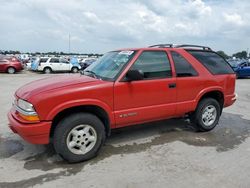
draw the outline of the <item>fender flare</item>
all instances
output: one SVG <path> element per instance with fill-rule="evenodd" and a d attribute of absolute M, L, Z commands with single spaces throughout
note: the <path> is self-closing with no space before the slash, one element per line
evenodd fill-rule
<path fill-rule="evenodd" d="M 110 122 L 110 125 L 114 125 L 115 123 L 115 121 L 113 113 L 111 108 L 110 107 L 110 106 L 103 102 L 95 99 L 83 99 L 81 100 L 73 100 L 65 102 L 56 106 L 47 114 L 46 119 L 49 120 L 53 120 L 56 116 L 59 113 L 69 108 L 83 106 L 91 105 L 92 106 L 96 106 L 103 109 L 107 114 L 109 118 Z"/>
<path fill-rule="evenodd" d="M 218 91 L 222 93 L 224 98 L 224 91 L 222 87 L 207 87 L 209 88 L 205 88 L 199 92 L 200 93 L 196 96 L 195 101 L 195 109 L 198 104 L 200 100 L 206 93 L 211 92 Z"/>

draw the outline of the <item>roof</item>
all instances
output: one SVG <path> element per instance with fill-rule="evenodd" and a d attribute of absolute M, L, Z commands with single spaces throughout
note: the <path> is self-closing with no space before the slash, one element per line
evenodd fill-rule
<path fill-rule="evenodd" d="M 166 44 L 155 44 L 157 45 L 152 45 L 147 47 L 137 48 L 128 48 L 120 49 L 118 50 L 125 51 L 129 51 L 144 50 L 159 49 L 157 50 L 169 48 L 178 49 L 188 49 L 197 50 L 212 51 L 212 49 L 210 47 L 198 45 L 182 44 L 182 45 Z"/>

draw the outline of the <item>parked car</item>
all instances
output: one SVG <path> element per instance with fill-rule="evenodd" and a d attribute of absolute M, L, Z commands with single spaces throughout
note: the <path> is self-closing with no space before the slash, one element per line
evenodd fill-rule
<path fill-rule="evenodd" d="M 0 72 L 6 72 L 10 74 L 13 74 L 19 71 L 23 70 L 23 66 L 21 62 L 16 58 L 12 56 L 0 56 Z"/>
<path fill-rule="evenodd" d="M 87 58 L 83 59 L 82 62 L 81 60 L 79 64 L 80 64 L 82 70 L 86 69 L 86 68 L 97 60 L 98 59 L 92 58 Z"/>
<path fill-rule="evenodd" d="M 244 62 L 243 62 L 236 64 L 233 68 L 238 78 L 243 77 L 249 77 L 250 75 L 250 62 L 246 61 Z"/>
<path fill-rule="evenodd" d="M 156 45 L 151 47 L 111 51 L 107 53 L 83 71 L 83 75 L 66 75 L 35 81 L 22 87 L 16 91 L 14 105 L 8 115 L 10 128 L 30 143 L 39 144 L 53 143 L 56 152 L 69 162 L 78 162 L 87 160 L 96 156 L 103 144 L 106 137 L 110 135 L 112 129 L 169 118 L 188 116 L 195 128 L 199 131 L 210 131 L 217 125 L 223 109 L 236 101 L 235 86 L 236 75 L 228 63 L 219 55 L 209 48 L 191 45 Z"/>
<path fill-rule="evenodd" d="M 41 71 L 47 74 L 49 74 L 53 72 L 70 72 L 77 73 L 80 69 L 81 68 L 79 64 L 71 64 L 69 61 L 65 60 L 66 59 L 51 57 L 53 58 L 41 58 L 39 62 L 38 61 L 37 71 Z"/>

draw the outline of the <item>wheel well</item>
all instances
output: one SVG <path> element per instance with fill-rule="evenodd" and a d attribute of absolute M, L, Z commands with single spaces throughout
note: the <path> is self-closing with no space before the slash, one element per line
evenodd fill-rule
<path fill-rule="evenodd" d="M 6 70 L 6 72 L 7 72 L 9 68 L 13 68 L 16 72 L 16 68 L 13 66 L 8 66 Z"/>
<path fill-rule="evenodd" d="M 47 66 L 43 68 L 43 71 L 47 68 L 51 70 L 52 70 L 52 68 L 48 66 Z"/>
<path fill-rule="evenodd" d="M 211 91 L 206 93 L 200 98 L 199 103 L 202 99 L 207 98 L 212 98 L 218 101 L 221 108 L 221 112 L 222 112 L 224 103 L 224 96 L 222 92 L 220 91 Z"/>
<path fill-rule="evenodd" d="M 74 113 L 81 112 L 85 112 L 93 114 L 97 116 L 103 123 L 105 127 L 105 130 L 107 137 L 110 133 L 110 121 L 108 115 L 105 110 L 100 107 L 92 105 L 88 105 L 86 106 L 79 106 L 66 109 L 57 114 L 54 118 L 52 122 L 52 124 L 50 134 L 50 138 L 52 138 L 54 134 L 55 129 L 57 125 L 61 119 Z"/>
<path fill-rule="evenodd" d="M 76 66 L 74 66 L 70 69 L 73 70 L 75 68 L 79 69 L 78 70 L 80 69 Z"/>

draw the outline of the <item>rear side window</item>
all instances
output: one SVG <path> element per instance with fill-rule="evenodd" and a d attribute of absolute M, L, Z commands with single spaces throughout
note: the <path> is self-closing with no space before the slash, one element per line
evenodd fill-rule
<path fill-rule="evenodd" d="M 177 77 L 184 77 L 197 76 L 198 74 L 197 72 L 187 60 L 182 56 L 178 53 L 173 51 L 171 53 L 175 66 L 176 73 Z"/>
<path fill-rule="evenodd" d="M 224 74 L 233 74 L 234 72 L 230 65 L 220 56 L 214 52 L 206 51 L 188 50 L 188 52 L 192 55 L 202 64 L 213 74 L 215 75 Z"/>
<path fill-rule="evenodd" d="M 144 74 L 144 79 L 153 79 L 171 77 L 172 75 L 172 73 L 168 57 L 167 56 L 166 52 L 162 51 L 144 51 L 139 57 L 136 61 L 132 66 L 131 69 L 134 70 L 139 70 L 143 72 Z"/>
<path fill-rule="evenodd" d="M 50 62 L 55 63 L 59 63 L 59 59 L 57 58 L 51 58 Z"/>
<path fill-rule="evenodd" d="M 49 58 L 41 58 L 40 61 L 41 63 L 45 63 L 48 59 Z"/>

